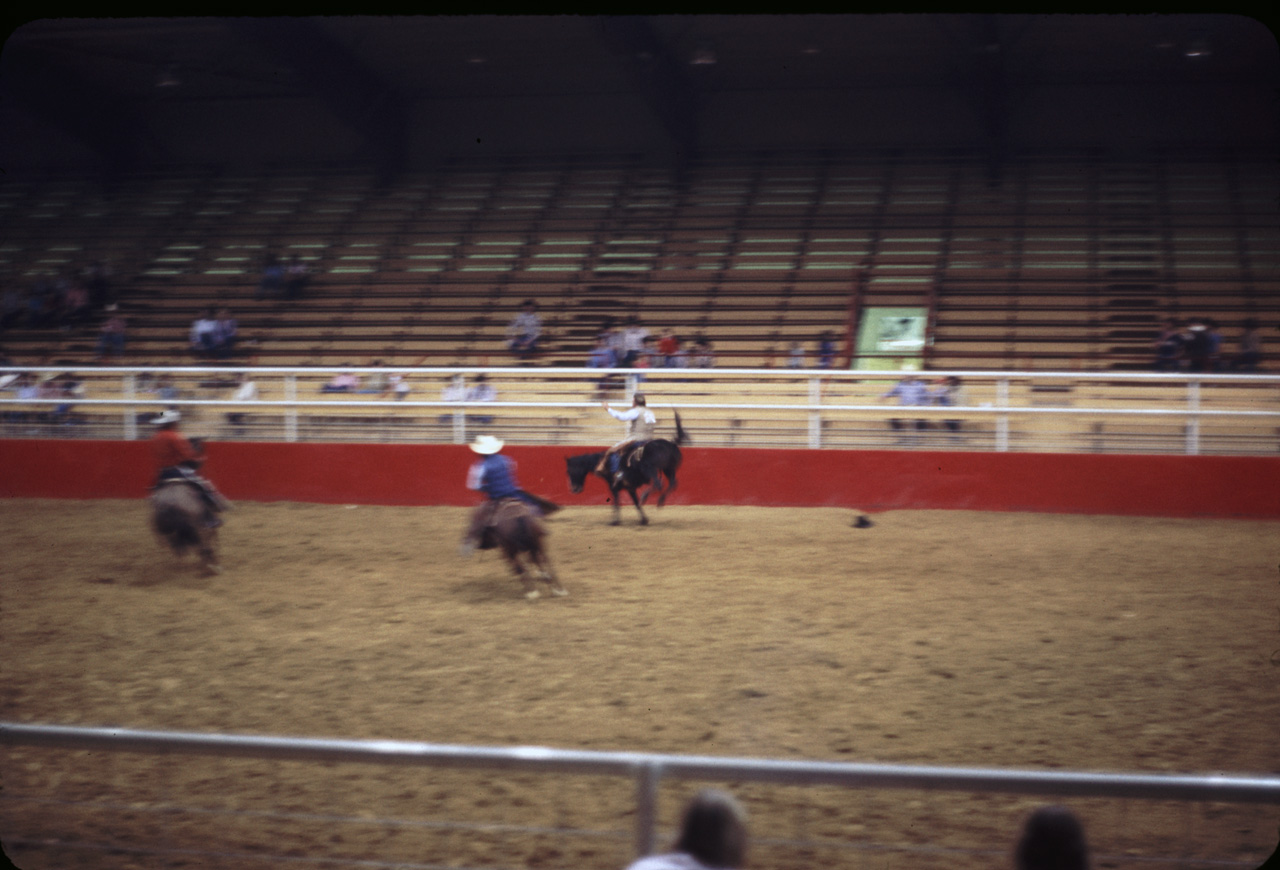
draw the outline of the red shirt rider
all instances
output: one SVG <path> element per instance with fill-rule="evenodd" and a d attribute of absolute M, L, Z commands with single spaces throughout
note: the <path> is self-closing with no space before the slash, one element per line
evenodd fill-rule
<path fill-rule="evenodd" d="M 203 462 L 205 458 L 203 451 L 197 449 L 177 429 L 178 415 L 174 412 L 165 412 L 157 421 L 158 427 L 152 439 L 152 448 L 158 471 L 192 462 L 192 467 Z"/>

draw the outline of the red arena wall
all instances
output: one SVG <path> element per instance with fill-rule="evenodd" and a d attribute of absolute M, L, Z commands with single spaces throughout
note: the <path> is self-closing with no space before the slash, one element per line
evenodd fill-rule
<path fill-rule="evenodd" d="M 689 447 L 680 476 L 680 488 L 667 504 L 736 504 L 782 506 L 836 506 L 867 511 L 898 509 L 955 509 L 1163 516 L 1280 517 L 1280 457 L 1132 456 L 1078 454 L 742 449 Z M 463 445 L 211 443 L 206 473 L 230 499 L 402 505 L 468 505 L 477 497 L 465 488 L 465 472 L 474 455 Z M 153 471 L 147 442 L 0 440 L 0 497 L 95 498 L 143 498 Z M 592 480 L 580 496 L 569 493 L 563 458 L 579 450 L 565 447 L 511 446 L 505 451 L 519 463 L 519 480 L 528 489 L 565 504 L 604 504 L 604 485 Z"/>

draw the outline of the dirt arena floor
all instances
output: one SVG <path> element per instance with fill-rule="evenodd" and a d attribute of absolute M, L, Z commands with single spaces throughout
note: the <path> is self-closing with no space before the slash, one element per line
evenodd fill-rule
<path fill-rule="evenodd" d="M 570 507 L 551 520 L 550 552 L 571 595 L 528 602 L 495 553 L 456 554 L 466 509 L 240 503 L 220 535 L 225 573 L 204 578 L 191 561 L 180 564 L 151 537 L 144 501 L 0 501 L 0 719 L 28 722 L 864 762 L 1152 772 L 1280 773 L 1280 523 L 953 512 L 884 512 L 858 530 L 851 510 L 667 506 L 646 526 L 609 527 L 607 507 Z M 631 859 L 635 785 L 623 779 L 10 748 L 0 749 L 0 827 L 8 856 L 21 868 L 431 866 L 621 868 Z M 1054 799 L 731 784 L 751 812 L 752 867 L 1010 868 L 1010 844 L 1030 808 Z M 1084 819 L 1100 867 L 1255 867 L 1276 847 L 1280 808 L 1065 799 Z M 695 783 L 664 783 L 660 818 L 666 836 Z"/>

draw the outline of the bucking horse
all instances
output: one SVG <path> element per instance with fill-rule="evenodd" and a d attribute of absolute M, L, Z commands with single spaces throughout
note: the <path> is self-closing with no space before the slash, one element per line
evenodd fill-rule
<path fill-rule="evenodd" d="M 620 525 L 619 493 L 626 490 L 640 515 L 640 525 L 648 525 L 648 519 L 643 510 L 643 505 L 655 490 L 659 492 L 658 507 L 662 507 L 668 497 L 678 486 L 676 474 L 682 463 L 681 445 L 691 440 L 683 428 L 678 411 L 675 415 L 676 435 L 674 439 L 654 439 L 636 447 L 628 449 L 621 459 L 622 483 L 615 484 L 611 475 L 595 471 L 605 451 L 566 457 L 566 462 L 571 491 L 581 493 L 588 475 L 594 473 L 603 480 L 610 489 L 613 509 L 611 525 Z M 636 493 L 641 487 L 645 487 L 642 496 Z"/>
<path fill-rule="evenodd" d="M 216 552 L 217 529 L 207 522 L 208 508 L 203 496 L 192 484 L 180 478 L 163 480 L 153 492 L 150 500 L 152 507 L 152 527 L 159 537 L 181 558 L 189 548 L 196 551 L 207 574 L 217 574 L 221 571 Z"/>

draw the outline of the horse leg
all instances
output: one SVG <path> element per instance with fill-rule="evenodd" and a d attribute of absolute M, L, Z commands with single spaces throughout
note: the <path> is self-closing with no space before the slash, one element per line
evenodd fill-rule
<path fill-rule="evenodd" d="M 653 478 L 648 481 L 649 485 L 645 490 L 640 499 L 640 504 L 646 504 L 649 497 L 654 491 L 663 492 L 662 477 L 661 472 L 657 472 Z"/>
<path fill-rule="evenodd" d="M 543 579 L 550 587 L 552 594 L 556 596 L 567 596 L 568 592 L 560 581 L 544 551 L 539 547 L 531 553 L 531 557 L 539 570 Z"/>
<path fill-rule="evenodd" d="M 215 528 L 202 529 L 200 537 L 199 553 L 205 572 L 210 575 L 220 574 L 222 570 L 216 555 L 216 545 L 217 533 Z"/>
<path fill-rule="evenodd" d="M 635 506 L 640 516 L 640 525 L 648 525 L 648 520 L 643 510 L 641 501 L 638 497 L 634 488 L 628 488 L 628 491 Z"/>
<path fill-rule="evenodd" d="M 663 507 L 668 496 L 679 486 L 674 471 L 666 472 L 670 485 L 663 490 L 657 503 L 658 508 Z"/>
<path fill-rule="evenodd" d="M 519 557 L 519 553 L 509 546 L 503 546 L 503 553 L 513 572 L 523 587 L 525 597 L 530 600 L 537 599 L 540 595 L 533 578 L 522 563 Z"/>
<path fill-rule="evenodd" d="M 620 507 L 619 500 L 620 490 L 614 489 L 612 483 L 609 483 L 610 493 L 611 491 L 612 515 L 610 525 L 615 526 L 620 525 L 621 521 L 620 516 Z"/>

